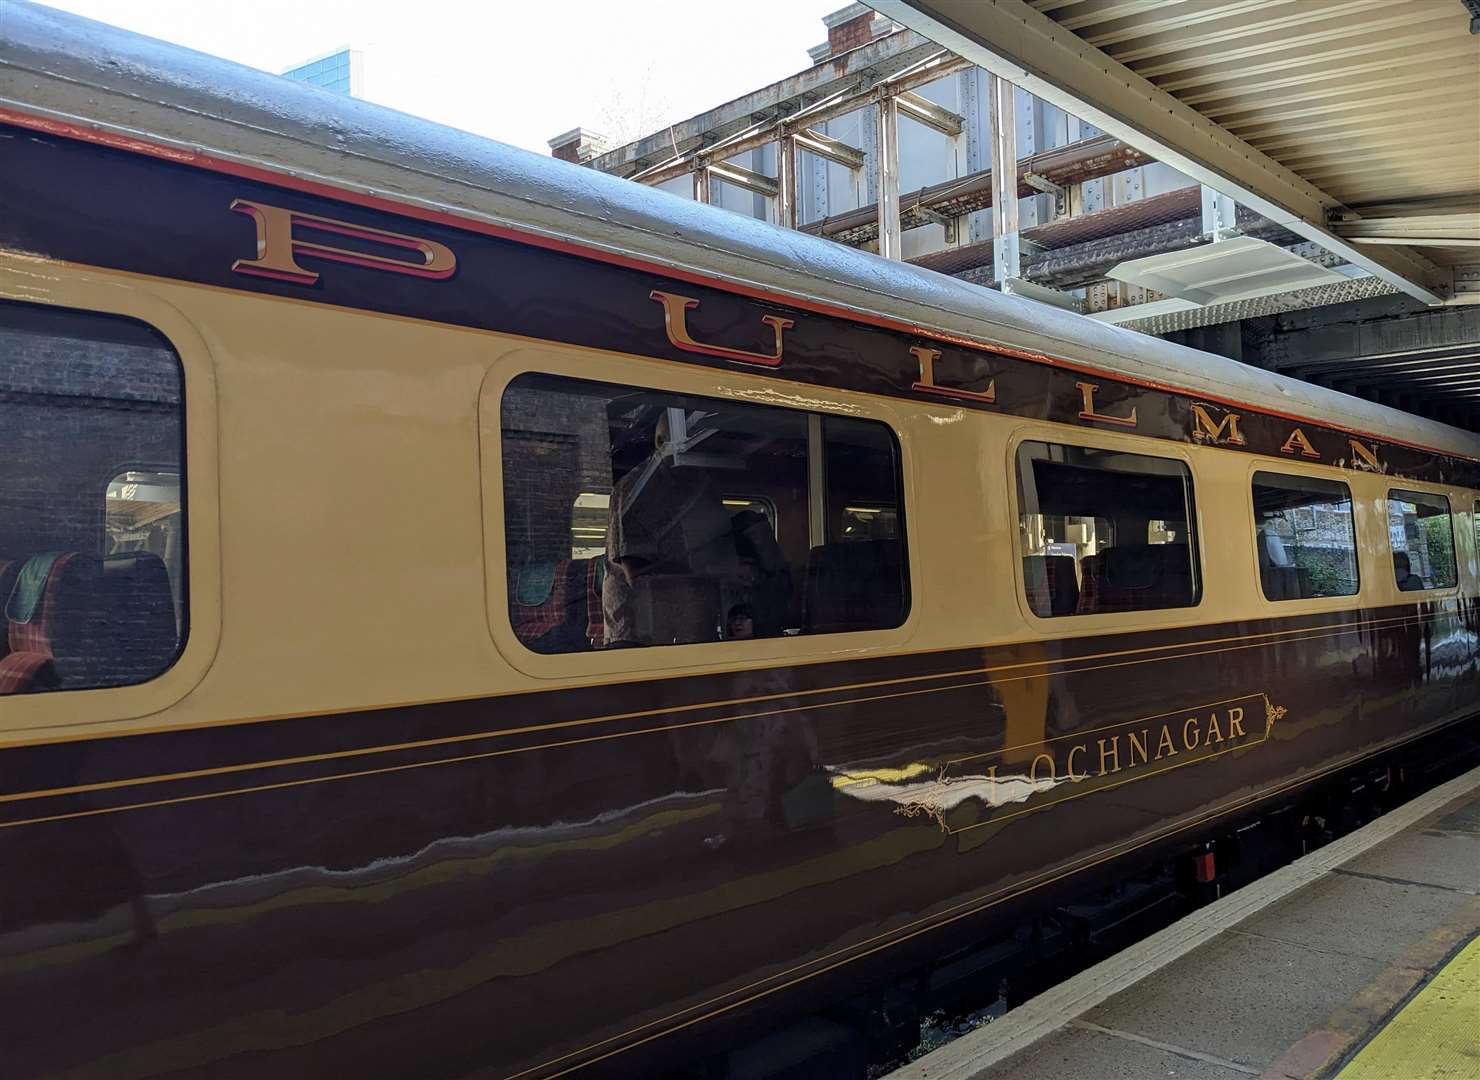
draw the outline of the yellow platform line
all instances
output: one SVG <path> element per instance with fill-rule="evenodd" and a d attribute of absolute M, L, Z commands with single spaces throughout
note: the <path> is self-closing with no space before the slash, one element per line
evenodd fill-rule
<path fill-rule="evenodd" d="M 1340 1072 L 1335 1080 L 1475 1080 L 1480 1077 L 1480 937 L 1474 938 Z"/>

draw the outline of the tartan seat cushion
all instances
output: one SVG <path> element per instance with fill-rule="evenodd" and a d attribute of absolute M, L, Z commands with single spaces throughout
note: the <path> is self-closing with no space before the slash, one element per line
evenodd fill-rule
<path fill-rule="evenodd" d="M 57 681 L 52 657 L 46 653 L 12 651 L 0 659 L 0 696 L 25 693 L 38 689 L 56 689 Z"/>

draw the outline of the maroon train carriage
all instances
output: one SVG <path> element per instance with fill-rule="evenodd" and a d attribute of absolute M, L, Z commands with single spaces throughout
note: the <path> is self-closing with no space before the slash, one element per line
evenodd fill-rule
<path fill-rule="evenodd" d="M 1443 732 L 1473 731 L 1480 691 L 1480 437 L 37 7 L 9 4 L 0 26 L 0 1072 L 9 1077 L 652 1074 L 790 1028 L 835 1048 L 840 1015 L 885 1016 L 968 949 L 1051 905 L 1193 847 Z M 766 1071 L 761 1049 L 724 1067 Z"/>

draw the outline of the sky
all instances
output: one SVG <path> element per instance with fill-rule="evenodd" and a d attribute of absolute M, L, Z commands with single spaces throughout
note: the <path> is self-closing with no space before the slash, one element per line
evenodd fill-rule
<path fill-rule="evenodd" d="M 365 98 L 396 109 L 546 154 L 549 139 L 578 126 L 627 140 L 697 114 L 810 66 L 805 50 L 827 39 L 821 16 L 845 6 L 846 0 L 745 0 L 744 4 L 695 0 L 251 0 L 47 0 L 51 6 L 275 73 L 346 45 L 364 53 Z"/>

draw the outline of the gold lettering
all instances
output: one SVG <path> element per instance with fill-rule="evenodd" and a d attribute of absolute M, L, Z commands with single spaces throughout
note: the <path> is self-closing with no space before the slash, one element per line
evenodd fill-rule
<path fill-rule="evenodd" d="M 1198 746 L 1200 733 L 1197 724 L 1197 719 L 1193 717 L 1187 719 L 1184 724 L 1182 734 L 1183 747 L 1190 752 Z"/>
<path fill-rule="evenodd" d="M 986 390 L 979 392 L 956 388 L 938 386 L 935 382 L 934 373 L 934 363 L 941 355 L 939 350 L 916 345 L 909 350 L 918 360 L 920 374 L 919 381 L 915 382 L 912 387 L 915 391 L 933 394 L 939 396 L 990 404 L 995 402 L 995 379 L 989 380 Z"/>
<path fill-rule="evenodd" d="M 256 227 L 256 258 L 236 260 L 230 268 L 235 272 L 306 285 L 314 284 L 320 275 L 301 266 L 295 257 L 313 257 L 408 275 L 441 280 L 452 276 L 457 266 L 455 254 L 445 245 L 429 240 L 239 198 L 232 200 L 228 208 L 251 217 Z M 295 237 L 295 229 L 338 235 L 415 253 L 415 259 L 405 259 L 342 248 Z"/>
<path fill-rule="evenodd" d="M 1118 759 L 1118 742 L 1119 736 L 1113 736 L 1110 740 L 1111 752 L 1107 755 L 1106 748 L 1106 739 L 1098 739 L 1099 759 L 1099 775 L 1103 776 L 1120 771 L 1120 767 Z M 1114 767 L 1108 770 L 1106 768 L 1107 757 L 1114 761 Z"/>
<path fill-rule="evenodd" d="M 1122 418 L 1097 413 L 1094 397 L 1098 390 L 1098 384 L 1086 382 L 1076 382 L 1076 387 L 1080 390 L 1082 399 L 1082 408 L 1078 415 L 1078 419 L 1095 421 L 1133 428 L 1137 426 L 1137 408 L 1133 406 L 1128 417 Z"/>
<path fill-rule="evenodd" d="M 1055 763 L 1053 757 L 1045 753 L 1041 753 L 1036 755 L 1031 764 L 1029 774 L 1029 780 L 1035 782 L 1039 779 L 1038 774 L 1038 766 L 1040 761 L 1046 761 L 1048 764 L 1048 780 L 1056 780 Z"/>
<path fill-rule="evenodd" d="M 1356 439 L 1350 439 L 1349 444 L 1353 455 L 1353 464 L 1374 471 L 1381 472 L 1382 468 L 1378 459 L 1376 449 L 1368 446 Z"/>
<path fill-rule="evenodd" d="M 1225 741 L 1221 730 L 1216 712 L 1212 712 L 1204 739 L 1205 744 L 1209 745 Z"/>
<path fill-rule="evenodd" d="M 1228 412 L 1215 424 L 1203 405 L 1194 403 L 1191 407 L 1194 423 L 1193 438 L 1198 441 L 1208 440 L 1218 444 L 1224 437 L 1225 427 L 1227 430 L 1227 442 L 1231 445 L 1245 446 L 1246 441 L 1239 431 L 1238 423 L 1242 414 Z"/>
<path fill-rule="evenodd" d="M 990 785 L 988 792 L 988 801 L 989 805 L 994 807 L 1000 805 L 1002 800 L 997 781 L 997 772 L 998 766 L 994 764 L 986 769 L 986 777 Z"/>
<path fill-rule="evenodd" d="M 1229 710 L 1229 738 L 1243 737 L 1245 732 L 1242 726 L 1244 711 L 1241 707 L 1231 707 Z"/>
<path fill-rule="evenodd" d="M 1297 427 L 1281 447 L 1281 453 L 1294 454 L 1298 450 L 1302 456 L 1310 458 L 1319 458 L 1320 456 L 1301 429 Z"/>
<path fill-rule="evenodd" d="M 1142 729 L 1138 738 L 1135 732 L 1128 732 L 1129 752 L 1129 760 L 1128 767 L 1137 765 L 1136 755 L 1139 750 L 1141 762 L 1145 764 L 1148 760 L 1148 739 L 1149 733 L 1147 729 Z"/>
<path fill-rule="evenodd" d="M 1177 756 L 1178 752 L 1175 747 L 1168 725 L 1163 724 L 1156 754 L 1154 760 L 1159 760 L 1163 757 Z"/>
<path fill-rule="evenodd" d="M 1067 765 L 1068 775 L 1071 780 L 1075 782 L 1086 780 L 1089 774 L 1086 772 L 1075 773 L 1074 764 L 1074 755 L 1077 753 L 1087 753 L 1086 745 L 1080 744 L 1074 746 L 1069 752 L 1067 759 Z"/>
<path fill-rule="evenodd" d="M 649 297 L 663 306 L 667 336 L 672 345 L 684 351 L 719 357 L 733 362 L 759 366 L 775 367 L 781 364 L 783 353 L 783 331 L 795 325 L 794 320 L 771 315 L 763 316 L 760 321 L 771 327 L 774 333 L 774 345 L 772 353 L 762 353 L 727 347 L 700 343 L 691 336 L 686 325 L 686 312 L 699 306 L 699 300 L 690 297 L 654 290 Z"/>

